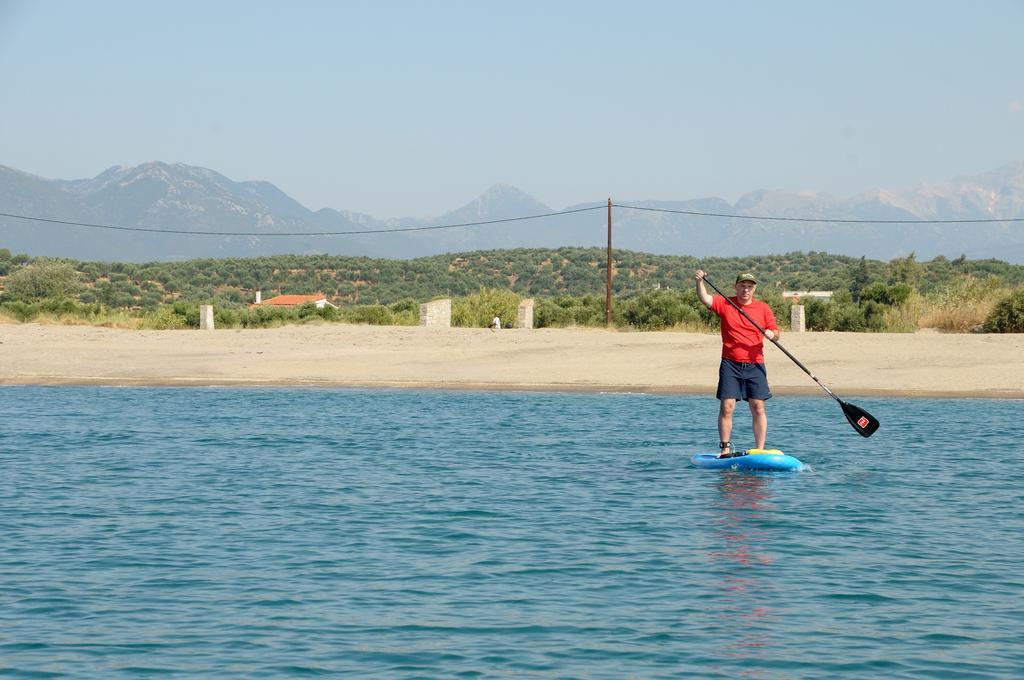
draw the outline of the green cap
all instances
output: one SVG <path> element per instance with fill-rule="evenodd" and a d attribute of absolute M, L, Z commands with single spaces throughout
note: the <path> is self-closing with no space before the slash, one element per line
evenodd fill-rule
<path fill-rule="evenodd" d="M 748 281 L 757 284 L 757 280 L 753 273 L 748 272 L 744 272 L 739 274 L 736 279 L 736 283 L 743 281 Z"/>

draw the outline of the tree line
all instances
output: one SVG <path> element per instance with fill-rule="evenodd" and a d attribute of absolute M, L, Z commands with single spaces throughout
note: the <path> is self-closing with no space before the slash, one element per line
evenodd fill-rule
<path fill-rule="evenodd" d="M 35 258 L 0 249 L 0 307 L 15 318 L 74 308 L 97 316 L 111 312 L 192 324 L 186 310 L 199 304 L 213 304 L 227 325 L 256 325 L 282 321 L 264 308 L 254 315 L 250 307 L 258 290 L 262 295 L 323 293 L 342 309 L 304 316 L 371 323 L 415 323 L 418 303 L 441 297 L 469 300 L 486 307 L 507 291 L 504 310 L 512 299 L 536 298 L 538 326 L 603 325 L 607 251 L 597 248 L 562 248 L 477 251 L 403 260 L 321 255 L 295 255 L 140 263 L 79 261 L 68 259 Z M 758 273 L 760 297 L 788 319 L 783 290 L 828 290 L 834 293 L 831 303 L 806 299 L 808 324 L 813 330 L 913 330 L 925 318 L 948 330 L 983 330 L 995 303 L 1017 294 L 1024 283 L 1024 267 L 992 259 L 943 258 L 920 263 L 913 254 L 884 261 L 814 252 L 744 257 L 695 258 L 613 250 L 613 315 L 616 325 L 646 330 L 674 327 L 712 328 L 716 322 L 693 295 L 693 272 L 700 267 L 729 288 L 738 270 Z M 987 327 L 1013 327 L 1013 305 L 1001 312 L 1004 322 Z M 952 319 L 958 307 L 974 311 L 956 322 Z M 464 314 L 466 320 L 488 312 L 480 309 Z"/>

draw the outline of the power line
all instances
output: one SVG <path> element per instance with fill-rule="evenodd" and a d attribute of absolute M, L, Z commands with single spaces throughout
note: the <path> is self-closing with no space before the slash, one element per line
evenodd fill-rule
<path fill-rule="evenodd" d="M 1 217 L 63 225 L 89 228 L 136 232 L 216 236 L 272 236 L 289 237 L 312 236 L 338 236 L 409 232 L 470 227 L 537 219 L 604 209 L 604 205 L 541 214 L 463 223 L 414 227 L 402 227 L 373 230 L 306 232 L 230 232 L 196 231 L 119 226 L 59 220 L 0 212 Z"/>
<path fill-rule="evenodd" d="M 635 206 L 616 203 L 615 207 L 634 210 L 690 215 L 696 216 L 756 220 L 827 223 L 876 224 L 952 224 L 975 223 L 1024 222 L 1024 218 L 988 219 L 955 219 L 933 220 L 881 219 L 857 219 L 805 218 L 766 216 L 732 214 L 677 210 Z"/>
<path fill-rule="evenodd" d="M 135 232 L 208 236 L 312 237 L 333 236 L 352 236 L 437 230 L 481 226 L 554 217 L 604 209 L 603 205 L 540 214 L 471 222 L 413 227 L 400 227 L 370 230 L 303 232 L 257 232 L 197 231 L 121 226 L 52 219 L 26 215 L 0 212 L 0 217 L 78 227 Z M 646 207 L 615 203 L 614 207 L 630 210 L 734 219 L 813 223 L 882 224 L 954 224 L 1024 222 L 1024 218 L 984 219 L 943 219 L 933 220 L 877 219 L 809 218 L 732 214 Z"/>

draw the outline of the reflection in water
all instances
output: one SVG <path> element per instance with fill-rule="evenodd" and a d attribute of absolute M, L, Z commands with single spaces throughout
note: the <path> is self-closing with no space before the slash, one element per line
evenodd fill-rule
<path fill-rule="evenodd" d="M 734 659 L 763 659 L 770 656 L 772 649 L 769 626 L 774 612 L 768 601 L 772 595 L 771 577 L 763 572 L 774 564 L 773 557 L 759 548 L 765 538 L 764 519 L 775 511 L 771 505 L 770 476 L 753 473 L 727 471 L 719 476 L 717 485 L 719 493 L 715 527 L 721 547 L 710 551 L 709 555 L 715 572 L 721 575 L 721 606 L 712 612 L 720 618 L 713 624 L 729 632 L 730 643 L 724 648 L 723 656 Z M 730 673 L 746 677 L 761 677 L 761 673 L 754 668 L 741 673 L 732 668 Z"/>

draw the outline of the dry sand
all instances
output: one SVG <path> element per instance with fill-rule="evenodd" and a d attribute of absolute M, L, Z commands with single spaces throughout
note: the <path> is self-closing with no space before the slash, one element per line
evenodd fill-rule
<path fill-rule="evenodd" d="M 452 328 L 355 326 L 335 324 L 247 330 L 136 331 L 80 326 L 1 324 L 0 329 L 0 384 L 371 386 L 474 389 L 627 391 L 669 393 L 714 393 L 720 345 L 718 335 L 669 332 L 646 333 L 580 329 L 499 330 Z M 869 395 L 1024 398 L 1024 335 L 792 333 L 782 335 L 782 344 L 841 397 Z M 769 379 L 776 394 L 824 394 L 814 382 L 780 351 L 766 342 Z"/>

